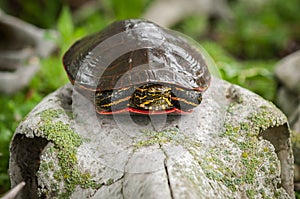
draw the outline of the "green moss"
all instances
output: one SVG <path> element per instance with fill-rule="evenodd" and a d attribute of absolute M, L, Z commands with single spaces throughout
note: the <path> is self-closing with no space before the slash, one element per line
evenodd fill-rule
<path fill-rule="evenodd" d="M 260 109 L 260 111 L 254 114 L 250 115 L 248 119 L 251 121 L 252 121 L 252 128 L 255 128 L 256 131 L 262 131 L 268 129 L 268 128 L 277 126 L 286 123 L 286 118 L 281 116 L 277 115 L 271 111 L 269 107 L 265 106 L 261 106 Z M 270 101 L 270 105 L 276 108 L 271 102 Z M 257 129 L 258 128 L 260 129 Z"/>
<path fill-rule="evenodd" d="M 240 177 L 239 177 L 232 171 L 231 167 L 232 165 L 227 164 L 230 160 L 221 159 L 219 154 L 220 148 L 216 147 L 214 147 L 208 151 L 208 153 L 204 159 L 198 162 L 203 170 L 207 178 L 212 179 L 212 180 L 221 182 L 226 186 L 233 192 L 237 191 L 240 184 L 241 184 Z"/>
<path fill-rule="evenodd" d="M 61 169 L 54 172 L 53 177 L 58 181 L 64 181 L 65 187 L 65 192 L 60 194 L 59 198 L 68 198 L 72 193 L 78 185 L 84 188 L 100 188 L 103 184 L 99 184 L 92 180 L 90 173 L 86 172 L 81 172 L 78 167 L 77 157 L 76 155 L 78 147 L 83 143 L 83 139 L 68 125 L 58 120 L 63 112 L 62 110 L 46 110 L 42 112 L 41 111 L 40 116 L 41 120 L 39 128 L 43 133 L 44 137 L 50 141 L 54 144 L 54 148 L 57 154 L 58 163 Z M 43 169 L 52 169 L 51 163 L 48 163 L 47 166 L 43 166 Z"/>
<path fill-rule="evenodd" d="M 109 178 L 105 184 L 107 185 L 110 185 L 114 183 L 114 180 L 110 178 L 110 180 Z"/>
<path fill-rule="evenodd" d="M 255 198 L 256 194 L 256 191 L 252 189 L 248 189 L 247 191 L 246 189 L 246 194 L 249 199 L 251 199 Z"/>
<path fill-rule="evenodd" d="M 142 147 L 149 146 L 157 144 L 161 144 L 173 141 L 176 142 L 183 140 L 183 137 L 181 136 L 179 131 L 178 128 L 170 128 L 160 131 L 155 131 L 143 130 L 143 132 L 147 139 L 139 141 L 133 144 L 133 147 L 134 145 L 135 149 L 138 149 Z"/>
<path fill-rule="evenodd" d="M 283 123 L 276 115 L 271 114 L 267 107 L 264 106 L 259 109 L 259 112 L 251 114 L 246 122 L 235 124 L 229 121 L 224 124 L 225 130 L 220 136 L 221 140 L 220 140 L 216 146 L 207 151 L 204 160 L 198 161 L 206 175 L 209 179 L 221 182 L 233 192 L 248 186 L 252 187 L 255 186 L 256 180 L 256 173 L 259 172 L 265 171 L 266 175 L 276 175 L 276 165 L 273 152 L 270 148 L 265 147 L 261 150 L 258 144 L 259 140 L 258 137 L 261 131 L 266 129 Z M 239 163 L 233 162 L 239 169 L 234 171 L 240 171 L 244 173 L 234 173 L 232 170 L 232 166 L 231 157 L 237 155 L 227 150 L 221 156 L 220 151 L 224 151 L 222 144 L 222 139 L 229 139 L 233 145 L 231 148 L 236 153 L 240 153 L 240 158 Z M 260 190 L 261 194 L 258 191 L 251 189 L 245 191 L 249 199 L 259 194 L 265 198 L 267 198 L 266 194 L 264 190 Z M 265 162 L 269 162 L 266 169 L 266 165 L 262 170 L 262 166 Z M 231 112 L 235 107 L 230 107 Z"/>

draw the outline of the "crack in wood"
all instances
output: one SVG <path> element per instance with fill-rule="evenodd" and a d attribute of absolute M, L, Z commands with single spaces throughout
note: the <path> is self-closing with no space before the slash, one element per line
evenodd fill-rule
<path fill-rule="evenodd" d="M 170 178 L 167 166 L 166 161 L 166 160 L 165 158 L 164 164 L 164 168 L 166 173 L 168 184 L 169 189 L 170 191 L 170 195 L 172 199 L 174 199 L 172 187 L 170 182 Z"/>

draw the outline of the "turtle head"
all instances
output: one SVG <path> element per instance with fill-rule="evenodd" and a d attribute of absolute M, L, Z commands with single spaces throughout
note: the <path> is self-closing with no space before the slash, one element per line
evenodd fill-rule
<path fill-rule="evenodd" d="M 130 107 L 152 111 L 160 111 L 172 108 L 174 107 L 172 103 L 171 102 L 171 87 L 166 86 L 158 84 L 146 84 L 144 85 L 136 88 L 134 92 L 131 97 L 130 103 Z"/>

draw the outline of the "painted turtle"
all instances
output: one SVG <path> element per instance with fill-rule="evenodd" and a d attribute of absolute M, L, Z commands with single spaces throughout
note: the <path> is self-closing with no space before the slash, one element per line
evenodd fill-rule
<path fill-rule="evenodd" d="M 202 94 L 209 86 L 211 77 L 204 58 L 197 48 L 189 44 L 186 39 L 180 36 L 173 31 L 165 29 L 150 21 L 137 19 L 132 19 L 114 22 L 106 28 L 98 33 L 86 37 L 73 44 L 63 57 L 63 63 L 68 76 L 72 84 L 77 85 L 80 91 L 91 100 L 94 102 L 96 110 L 99 114 L 110 114 L 126 112 L 143 114 L 184 113 L 189 113 L 194 108 L 200 104 L 202 99 Z"/>

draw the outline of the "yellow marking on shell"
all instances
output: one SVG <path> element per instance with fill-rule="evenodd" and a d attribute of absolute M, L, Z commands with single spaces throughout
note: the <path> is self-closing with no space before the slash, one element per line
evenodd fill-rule
<path fill-rule="evenodd" d="M 137 86 L 136 90 L 143 92 L 148 90 L 148 88 L 143 89 L 138 87 Z"/>
<path fill-rule="evenodd" d="M 128 96 L 128 97 L 120 99 L 121 100 L 114 101 L 108 104 L 101 105 L 101 107 L 107 107 L 118 104 L 125 101 L 129 100 L 131 97 L 132 96 Z"/>
<path fill-rule="evenodd" d="M 158 90 L 156 87 L 150 87 L 149 89 L 148 87 L 148 92 L 153 93 L 160 92 L 161 94 L 161 91 L 166 92 L 166 91 L 170 91 L 172 89 L 169 87 L 165 88 L 167 87 L 161 88 L 161 89 L 160 91 L 158 86 Z"/>
<path fill-rule="evenodd" d="M 190 105 L 195 106 L 195 107 L 199 105 L 200 104 L 198 104 L 188 101 L 185 99 L 180 98 L 172 97 L 172 100 L 182 101 L 183 102 Z"/>
<path fill-rule="evenodd" d="M 141 100 L 146 98 L 147 96 L 148 95 L 139 96 L 135 94 L 134 97 L 135 98 L 137 98 Z"/>
<path fill-rule="evenodd" d="M 100 97 L 100 101 L 101 101 L 111 98 L 114 92 L 118 93 L 120 91 L 124 91 L 130 89 L 130 87 L 124 87 L 126 88 L 121 88 L 118 90 L 113 92 L 109 95 L 105 96 L 107 97 L 101 98 Z M 103 94 L 100 92 L 96 94 L 96 97 L 100 96 Z"/>
<path fill-rule="evenodd" d="M 161 104 L 158 106 L 149 106 L 148 107 L 145 105 L 151 104 L 151 103 L 156 101 L 159 100 L 163 100 L 167 103 L 169 107 L 172 107 L 173 105 L 168 98 L 164 97 L 159 97 L 159 98 L 148 100 L 140 104 L 139 105 L 140 109 L 141 108 L 152 110 L 153 108 L 154 107 L 155 107 L 155 110 L 163 109 L 164 111 L 166 108 L 165 104 Z"/>
<path fill-rule="evenodd" d="M 118 91 L 122 91 L 130 89 L 132 87 L 126 87 L 118 89 Z"/>
<path fill-rule="evenodd" d="M 186 91 L 184 89 L 179 87 L 175 87 L 175 89 L 181 91 Z"/>
<path fill-rule="evenodd" d="M 165 91 L 169 91 L 172 89 L 169 87 L 165 88 L 167 87 L 157 87 L 153 86 L 154 87 L 143 88 L 137 87 L 136 90 L 143 92 L 148 91 L 148 93 L 151 92 L 159 92 L 160 91 L 159 88 L 161 88 L 161 92 L 162 90 Z"/>
<path fill-rule="evenodd" d="M 100 98 L 100 101 L 102 101 L 106 99 L 111 98 L 112 95 L 109 95 L 103 98 Z M 97 97 L 102 95 L 102 93 L 97 93 L 96 96 Z"/>
<path fill-rule="evenodd" d="M 169 101 L 169 99 L 168 98 L 164 98 L 166 102 L 167 102 L 170 107 L 174 105 Z"/>
<path fill-rule="evenodd" d="M 152 100 L 148 100 L 142 103 L 142 104 L 146 105 L 151 103 L 152 102 L 157 101 L 154 99 L 150 99 Z"/>

